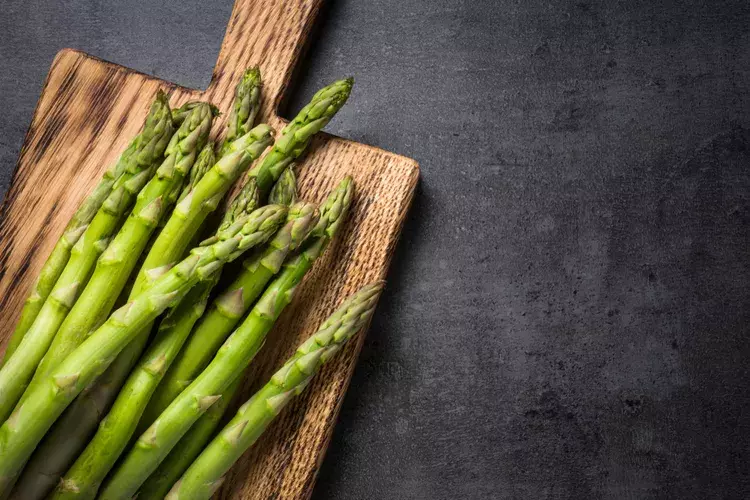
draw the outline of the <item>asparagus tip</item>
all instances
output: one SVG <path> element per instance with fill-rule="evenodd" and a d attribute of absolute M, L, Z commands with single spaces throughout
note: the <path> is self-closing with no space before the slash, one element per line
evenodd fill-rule
<path fill-rule="evenodd" d="M 261 86 L 261 74 L 260 69 L 257 65 L 248 68 L 245 72 L 239 84 L 241 86 Z"/>

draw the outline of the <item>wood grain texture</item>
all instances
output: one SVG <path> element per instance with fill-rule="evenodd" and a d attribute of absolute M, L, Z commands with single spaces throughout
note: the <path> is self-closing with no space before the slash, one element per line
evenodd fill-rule
<path fill-rule="evenodd" d="M 229 109 L 236 81 L 247 66 L 259 64 L 264 78 L 264 98 L 260 119 L 279 129 L 285 124 L 276 112 L 318 12 L 322 0 L 236 0 L 210 87 L 204 92 L 180 87 L 69 49 L 62 50 L 54 60 L 24 142 L 14 178 L 3 205 L 0 221 L 0 332 L 3 350 L 34 280 L 71 215 L 102 173 L 137 131 L 158 88 L 172 90 L 171 103 L 176 106 L 190 99 L 208 99 L 225 111 Z M 249 371 L 242 398 L 258 388 L 346 296 L 371 280 L 384 279 L 418 179 L 418 165 L 411 159 L 321 133 L 297 167 L 301 198 L 319 203 L 347 173 L 355 179 L 356 195 L 348 224 L 300 287 L 300 291 L 271 334 L 263 350 Z M 289 407 L 250 452 L 232 469 L 218 497 L 250 499 L 271 498 L 300 499 L 309 497 L 364 338 L 361 333 L 322 371 L 302 397 Z M 213 135 L 223 131 L 223 120 L 218 119 Z"/>

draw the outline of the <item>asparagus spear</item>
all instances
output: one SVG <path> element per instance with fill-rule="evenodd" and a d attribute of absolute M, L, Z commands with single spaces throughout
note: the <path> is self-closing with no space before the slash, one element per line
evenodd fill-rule
<path fill-rule="evenodd" d="M 32 384 L 44 378 L 71 352 L 82 342 L 87 334 L 108 316 L 158 223 L 165 214 L 165 208 L 171 206 L 181 191 L 185 179 L 193 165 L 198 153 L 207 141 L 213 118 L 211 107 L 205 102 L 194 106 L 171 139 L 165 153 L 166 157 L 157 170 L 156 174 L 140 192 L 133 210 L 121 229 L 100 258 L 88 283 L 62 324 L 49 349 L 33 378 Z"/>
<path fill-rule="evenodd" d="M 220 399 L 206 411 L 204 415 L 196 422 L 177 444 L 152 475 L 151 474 L 138 491 L 138 500 L 163 500 L 171 488 L 200 454 L 213 437 L 222 420 L 223 416 L 244 379 L 242 375 L 233 381 L 227 390 L 221 393 Z"/>
<path fill-rule="evenodd" d="M 109 237 L 115 232 L 136 195 L 152 175 L 172 133 L 171 115 L 166 96 L 160 92 L 153 104 L 130 161 L 121 176 L 114 182 L 112 190 L 72 250 L 70 259 L 31 327 L 24 336 L 15 353 L 0 370 L 0 421 L 4 421 L 12 411 L 53 339 L 55 334 L 86 283 L 98 257 L 107 246 Z"/>
<path fill-rule="evenodd" d="M 282 271 L 269 285 L 243 322 L 229 337 L 203 372 L 183 391 L 172 402 L 143 434 L 119 463 L 103 485 L 100 495 L 101 499 L 130 498 L 150 474 L 154 471 L 180 439 L 242 372 L 258 352 L 271 328 L 283 310 L 291 301 L 295 289 L 330 240 L 329 232 L 341 223 L 340 217 L 332 225 L 325 222 L 344 207 L 342 202 L 325 211 L 321 208 L 321 220 L 313 231 L 314 237 L 302 245 L 298 255 L 283 265 Z"/>
<path fill-rule="evenodd" d="M 293 167 L 295 166 L 292 164 L 284 170 L 279 178 L 273 186 L 269 194 L 268 199 L 269 203 L 277 204 L 290 205 L 297 201 L 297 182 Z"/>
<path fill-rule="evenodd" d="M 322 324 L 319 330 L 298 348 L 296 352 L 284 366 L 274 374 L 270 381 L 239 409 L 236 415 L 211 442 L 167 495 L 168 500 L 193 500 L 208 499 L 221 487 L 224 475 L 246 450 L 254 443 L 288 403 L 305 389 L 319 368 L 327 361 L 355 334 L 364 327 L 371 317 L 383 286 L 380 281 L 361 288 Z"/>
<path fill-rule="evenodd" d="M 47 260 L 43 266 L 31 293 L 26 300 L 18 323 L 8 343 L 3 361 L 0 362 L 0 367 L 10 357 L 20 344 L 23 337 L 33 323 L 69 260 L 72 249 L 94 217 L 99 209 L 111 192 L 114 182 L 124 171 L 132 157 L 138 143 L 138 136 L 136 136 L 112 166 L 105 171 L 101 180 L 77 210 L 67 225 L 61 237 L 56 244 Z"/>
<path fill-rule="evenodd" d="M 261 87 L 261 74 L 258 66 L 247 69 L 235 90 L 235 97 L 228 121 L 226 135 L 221 150 L 222 155 L 228 151 L 229 144 L 248 132 L 254 122 L 260 107 Z"/>
<path fill-rule="evenodd" d="M 277 254 L 273 248 L 269 248 L 266 253 L 250 257 L 243 262 L 243 269 L 234 281 L 213 303 L 180 353 L 154 394 L 139 426 L 139 435 L 143 432 L 195 378 L 209 363 L 227 337 L 240 321 L 277 271 L 273 264 L 281 254 Z M 348 175 L 332 192 L 320 207 L 320 219 L 314 231 L 316 239 L 324 246 L 336 233 L 347 213 L 351 202 L 353 191 L 353 181 Z"/>
<path fill-rule="evenodd" d="M 116 370 L 120 357 L 117 362 L 101 376 L 91 388 L 85 391 L 72 403 L 55 423 L 34 452 L 23 472 L 13 492 L 13 497 L 28 500 L 45 498 L 59 482 L 61 476 L 70 466 L 83 449 L 95 431 L 102 416 L 105 415 L 127 373 L 122 374 Z M 215 163 L 213 143 L 208 143 L 202 150 L 190 172 L 190 178 L 183 189 L 183 196 L 194 187 L 202 177 Z M 127 302 L 127 293 L 121 303 Z"/>
<path fill-rule="evenodd" d="M 112 314 L 108 320 L 94 332 L 75 350 L 41 383 L 30 393 L 0 428 L 0 494 L 5 493 L 44 434 L 55 420 L 77 395 L 103 372 L 115 357 L 143 327 L 153 321 L 161 312 L 177 303 L 198 282 L 209 278 L 226 262 L 233 260 L 246 250 L 268 240 L 276 231 L 286 216 L 286 207 L 271 205 L 257 210 L 225 230 L 218 237 L 194 249 L 186 259 L 168 270 L 164 268 L 150 271 L 153 276 L 159 275 L 149 288 Z"/>
<path fill-rule="evenodd" d="M 344 104 L 348 98 L 353 84 L 353 78 L 337 81 L 317 92 L 312 99 L 281 132 L 280 137 L 269 152 L 263 159 L 260 164 L 251 169 L 248 175 L 255 178 L 262 197 L 266 196 L 274 183 L 293 160 L 300 156 L 310 143 L 312 137 L 327 124 Z"/>
<path fill-rule="evenodd" d="M 157 384 L 182 346 L 196 320 L 202 313 L 208 293 L 213 283 L 197 287 L 184 299 L 182 304 L 164 320 L 154 341 L 131 374 L 93 439 L 66 474 L 53 498 L 94 498 L 99 485 L 131 438 L 143 410 Z M 292 208 L 287 224 L 274 237 L 271 243 L 283 244 L 295 239 L 301 240 L 312 228 L 316 208 L 310 204 L 302 204 Z M 235 213 L 232 218 L 236 220 L 245 215 Z M 283 258 L 277 263 L 280 268 Z M 191 297 L 195 292 L 197 296 Z"/>

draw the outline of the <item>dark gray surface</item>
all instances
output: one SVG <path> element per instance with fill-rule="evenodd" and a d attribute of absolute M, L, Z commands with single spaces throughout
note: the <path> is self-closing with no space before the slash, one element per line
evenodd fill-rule
<path fill-rule="evenodd" d="M 750 210 L 750 11 L 745 1 L 624 2 L 363 0 L 330 2 L 291 107 L 295 109 L 319 86 L 342 75 L 356 75 L 357 85 L 350 103 L 330 127 L 332 132 L 416 158 L 422 166 L 422 182 L 380 306 L 350 390 L 316 490 L 315 499 L 664 498 L 740 499 L 750 497 L 749 348 Z M 206 86 L 232 3 L 164 0 L 157 2 L 5 0 L 0 19 L 0 173 L 5 190 L 49 64 L 57 49 L 67 45 L 188 86 Z"/>

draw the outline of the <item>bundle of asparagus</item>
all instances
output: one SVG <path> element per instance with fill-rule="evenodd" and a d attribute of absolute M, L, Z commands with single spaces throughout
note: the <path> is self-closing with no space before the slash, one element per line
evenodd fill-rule
<path fill-rule="evenodd" d="M 382 285 L 364 287 L 344 304 L 220 433 L 217 428 L 254 357 L 304 277 L 342 225 L 352 200 L 354 185 L 346 176 L 320 206 L 298 201 L 294 162 L 348 99 L 353 80 L 340 80 L 320 90 L 273 142 L 270 126 L 254 124 L 261 97 L 261 74 L 251 67 L 239 81 L 218 157 L 208 137 L 217 109 L 207 102 L 189 102 L 172 111 L 166 95 L 159 92 L 142 128 L 73 216 L 43 268 L 10 341 L 0 375 L 0 497 L 30 499 L 57 498 L 163 498 L 171 488 L 170 498 L 208 498 L 221 482 L 221 476 L 255 440 L 291 397 L 303 390 L 318 367 L 369 319 Z M 211 215 L 246 170 L 243 185 L 213 229 Z M 249 250 L 254 249 L 227 280 L 219 280 L 223 266 Z M 212 290 L 225 281 L 228 286 L 213 296 Z M 195 246 L 201 233 L 213 235 Z M 249 167 L 274 143 L 255 167 Z M 163 315 L 152 336 L 152 326 Z"/>
<path fill-rule="evenodd" d="M 149 271 L 172 264 L 182 256 L 195 237 L 208 215 L 215 210 L 230 187 L 271 142 L 271 129 L 266 125 L 259 125 L 251 130 L 252 122 L 236 125 L 244 133 L 234 141 L 231 152 L 216 163 L 212 148 L 204 148 L 179 201 L 146 256 L 130 293 L 132 299 L 148 284 Z M 151 326 L 149 323 L 124 350 L 93 387 L 76 400 L 50 431 L 27 467 L 18 489 L 27 498 L 43 498 L 57 483 L 60 477 L 72 463 L 94 433 L 102 416 L 107 411 L 147 342 Z M 259 86 L 259 79 L 249 80 L 244 77 L 236 92 L 238 96 L 247 93 L 246 85 Z M 178 114 L 184 119 L 199 103 L 187 103 Z M 257 96 L 249 105 L 257 107 L 260 101 Z M 246 72 L 258 74 L 257 68 Z"/>

